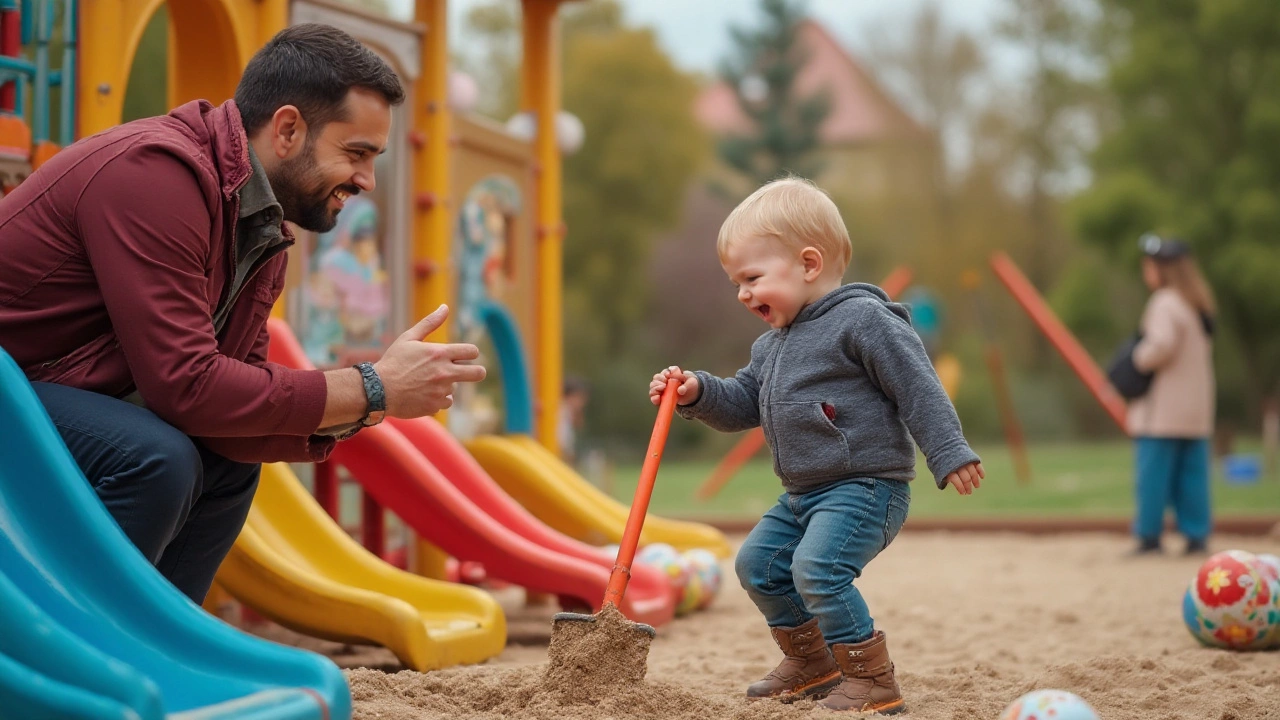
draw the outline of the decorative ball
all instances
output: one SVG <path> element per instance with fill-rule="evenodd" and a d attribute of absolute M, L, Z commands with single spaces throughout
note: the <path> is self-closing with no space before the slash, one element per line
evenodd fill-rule
<path fill-rule="evenodd" d="M 686 615 L 698 609 L 704 595 L 701 578 L 697 574 L 689 571 L 681 598 L 676 608 L 676 616 Z"/>
<path fill-rule="evenodd" d="M 704 609 L 711 604 L 719 592 L 722 581 L 722 572 L 717 558 L 713 552 L 699 547 L 685 552 L 683 556 L 692 573 L 699 578 L 702 596 L 697 605 L 697 609 Z"/>
<path fill-rule="evenodd" d="M 1265 579 L 1269 580 L 1271 584 L 1272 608 L 1272 619 L 1273 628 L 1267 644 L 1268 649 L 1280 649 L 1280 556 L 1269 554 L 1258 554 L 1256 557 L 1259 564 L 1259 568 Z"/>
<path fill-rule="evenodd" d="M 1098 715 L 1085 701 L 1075 694 L 1063 690 L 1046 689 L 1033 691 L 1022 696 L 1009 705 L 1001 716 L 1000 720 L 1099 720 Z"/>
<path fill-rule="evenodd" d="M 449 73 L 447 83 L 447 96 L 450 107 L 460 113 L 469 113 L 474 109 L 479 98 L 479 89 L 475 79 L 466 73 L 454 70 Z"/>
<path fill-rule="evenodd" d="M 1267 568 L 1270 575 L 1273 579 L 1280 579 L 1280 556 L 1265 553 L 1256 555 L 1257 560 L 1263 564 Z"/>
<path fill-rule="evenodd" d="M 1277 631 L 1277 612 L 1274 598 L 1275 584 L 1267 579 L 1263 564 L 1252 553 L 1236 550 L 1229 550 L 1213 555 L 1204 562 L 1190 584 L 1183 600 L 1183 618 L 1190 632 L 1205 645 L 1234 650 L 1252 650 L 1265 648 L 1272 642 Z"/>
<path fill-rule="evenodd" d="M 656 567 L 664 572 L 670 580 L 673 592 L 677 598 L 677 602 L 683 598 L 683 591 L 688 581 L 688 568 L 682 561 L 679 552 L 669 544 L 663 543 L 653 543 L 642 548 L 637 554 L 635 559 L 637 563 Z"/>

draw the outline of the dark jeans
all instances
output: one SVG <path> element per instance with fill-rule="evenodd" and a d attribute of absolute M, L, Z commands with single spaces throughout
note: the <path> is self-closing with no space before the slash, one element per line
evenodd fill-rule
<path fill-rule="evenodd" d="M 162 575 L 196 603 L 203 602 L 218 568 L 243 527 L 257 486 L 261 465 L 234 462 L 210 452 L 148 410 L 108 396 L 64 386 L 37 382 L 32 386 L 88 481 L 125 534 Z"/>
<path fill-rule="evenodd" d="M 827 644 L 862 642 L 874 636 L 874 624 L 868 607 L 854 584 L 868 563 L 893 541 L 907 518 L 910 499 L 909 484 L 901 481 L 859 478 L 838 482 L 805 494 L 783 494 L 750 533 L 739 550 L 735 569 L 742 585 L 771 627 L 796 627 L 816 616 Z"/>

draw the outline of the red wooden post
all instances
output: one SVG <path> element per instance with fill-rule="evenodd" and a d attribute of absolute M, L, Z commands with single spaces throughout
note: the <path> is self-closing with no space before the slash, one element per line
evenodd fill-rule
<path fill-rule="evenodd" d="M 386 546 L 386 531 L 385 514 L 383 508 L 369 493 L 364 492 L 362 503 L 362 537 L 363 545 L 372 553 L 380 558 L 384 557 Z"/>
<path fill-rule="evenodd" d="M 340 516 L 339 483 L 336 466 L 330 460 L 314 464 L 314 494 L 317 501 L 327 514 L 337 522 Z"/>

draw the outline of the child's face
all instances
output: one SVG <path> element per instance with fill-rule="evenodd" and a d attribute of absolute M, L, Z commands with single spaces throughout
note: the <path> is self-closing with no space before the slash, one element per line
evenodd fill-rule
<path fill-rule="evenodd" d="M 822 255 L 811 247 L 798 253 L 777 242 L 766 239 L 748 239 L 733 242 L 728 247 L 722 262 L 723 268 L 738 290 L 738 298 L 751 312 L 774 328 L 788 327 L 804 307 L 814 300 L 816 281 L 822 273 Z"/>

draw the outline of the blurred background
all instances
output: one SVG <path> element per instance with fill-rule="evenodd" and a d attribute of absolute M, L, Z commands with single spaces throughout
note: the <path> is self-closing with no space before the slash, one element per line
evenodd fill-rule
<path fill-rule="evenodd" d="M 1015 485 L 987 357 L 998 348 L 1035 479 L 1022 494 L 993 492 L 962 504 L 918 482 L 913 513 L 1070 512 L 1122 514 L 1132 507 L 1132 448 L 1115 424 L 987 267 L 992 252 L 1006 252 L 1098 364 L 1135 330 L 1147 293 L 1141 282 L 1137 239 L 1145 232 L 1171 233 L 1191 243 L 1222 307 L 1215 349 L 1218 387 L 1216 456 L 1255 453 L 1262 461 L 1261 480 L 1214 484 L 1218 508 L 1253 513 L 1280 509 L 1273 437 L 1280 389 L 1280 143 L 1280 5 L 1271 0 L 898 0 L 891 2 L 829 0 L 589 0 L 561 9 L 565 158 L 564 349 L 572 461 L 590 480 L 627 499 L 655 416 L 646 396 L 648 377 L 671 363 L 728 375 L 746 363 L 751 341 L 767 328 L 740 308 L 714 253 L 715 232 L 733 206 L 761 183 L 788 171 L 810 177 L 830 192 L 843 212 L 855 249 L 846 280 L 878 282 L 900 267 L 913 274 L 906 293 L 935 359 L 945 355 L 955 364 L 955 406 L 996 487 Z M 456 0 L 450 5 L 451 51 L 463 111 L 517 123 L 521 17 L 516 0 Z M 763 452 L 710 504 L 691 501 L 692 490 L 739 439 L 681 421 L 673 431 L 656 508 L 670 513 L 748 515 L 766 508 L 780 489 Z M 124 119 L 164 112 L 165 12 L 159 12 L 143 40 Z M 348 0 L 370 12 L 406 19 L 412 8 L 404 0 Z"/>

